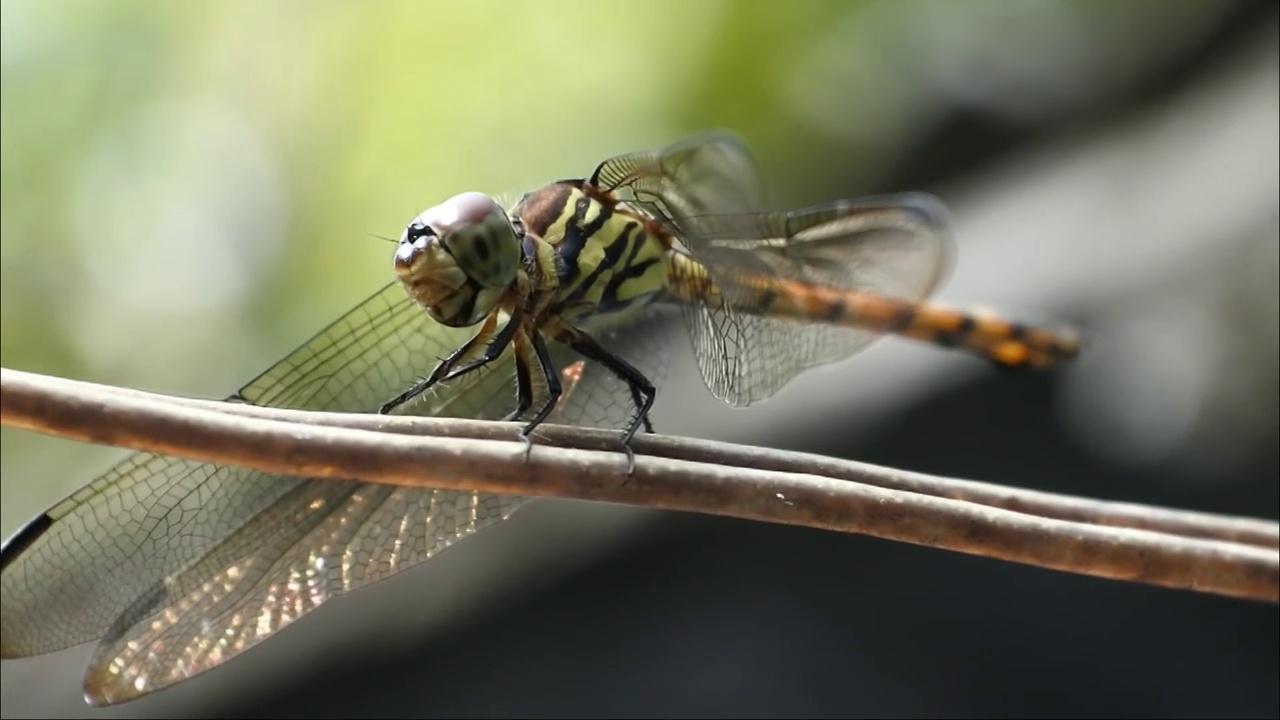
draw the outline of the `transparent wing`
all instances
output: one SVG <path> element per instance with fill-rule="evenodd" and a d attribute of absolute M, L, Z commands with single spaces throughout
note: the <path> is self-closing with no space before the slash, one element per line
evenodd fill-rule
<path fill-rule="evenodd" d="M 479 529 L 510 516 L 526 498 L 272 475 L 137 452 L 55 507 L 6 543 L 0 586 L 3 658 L 45 653 L 101 638 L 86 679 L 87 696 L 99 703 L 117 702 L 151 692 L 226 661 L 333 598 L 411 567 Z M 398 284 L 391 284 L 355 308 L 232 396 L 236 401 L 281 407 L 369 412 L 418 378 L 469 337 L 468 331 L 441 327 L 413 304 Z M 565 373 L 567 394 L 550 421 L 620 428 L 631 414 L 631 399 L 625 384 L 559 345 L 552 345 L 553 359 Z M 490 367 L 435 390 L 406 412 L 497 419 L 515 407 L 511 352 Z M 644 321 L 626 330 L 598 336 L 659 382 L 665 373 L 665 352 Z"/>
<path fill-rule="evenodd" d="M 658 150 L 644 151 L 616 156 L 601 163 L 588 181 L 644 208 L 657 218 L 671 223 L 678 229 L 688 217 L 710 214 L 731 214 L 754 213 L 765 210 L 764 192 L 754 160 L 745 144 L 735 135 L 726 131 L 712 131 L 691 136 Z"/>
<path fill-rule="evenodd" d="M 902 195 L 838 202 L 792 212 L 690 217 L 681 222 L 699 259 L 729 302 L 715 305 L 687 304 L 684 308 L 699 367 L 707 386 L 715 396 L 740 407 L 772 395 L 804 369 L 846 358 L 883 336 L 877 332 L 816 322 L 809 323 L 754 314 L 750 309 L 765 287 L 778 294 L 813 288 L 834 289 L 917 302 L 932 294 L 951 264 L 952 251 L 943 207 L 927 195 Z"/>
<path fill-rule="evenodd" d="M 719 131 L 694 136 L 659 150 L 627 154 L 604 161 L 591 180 L 664 223 L 737 308 L 688 304 L 684 309 L 703 378 L 714 396 L 736 405 L 746 405 L 774 394 L 802 370 L 852 355 L 880 337 L 876 332 L 755 315 L 748 308 L 763 286 L 785 293 L 782 285 L 846 290 L 917 302 L 929 296 L 949 271 L 954 256 L 946 208 L 932 196 L 915 193 L 836 202 L 790 212 L 769 212 L 764 206 L 764 194 L 755 165 L 742 142 L 730 133 Z"/>

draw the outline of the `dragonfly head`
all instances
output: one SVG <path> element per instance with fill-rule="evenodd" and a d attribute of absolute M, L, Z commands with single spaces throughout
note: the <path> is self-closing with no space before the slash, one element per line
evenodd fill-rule
<path fill-rule="evenodd" d="M 394 261 L 396 273 L 408 292 L 437 322 L 454 327 L 472 326 L 488 315 L 515 281 L 522 257 L 519 238 L 505 211 L 489 196 L 474 191 L 453 197 L 423 212 L 409 224 L 400 238 Z"/>

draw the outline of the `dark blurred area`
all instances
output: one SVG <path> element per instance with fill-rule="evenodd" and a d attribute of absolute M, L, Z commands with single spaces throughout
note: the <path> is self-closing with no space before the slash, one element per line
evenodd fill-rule
<path fill-rule="evenodd" d="M 1094 73 L 1014 72 L 1017 53 L 987 58 L 990 81 L 934 96 L 925 121 L 894 141 L 753 115 L 722 77 L 725 63 L 766 74 L 763 60 L 731 43 L 778 41 L 754 3 L 726 5 L 700 74 L 688 78 L 685 93 L 702 101 L 672 112 L 679 127 L 731 126 L 756 140 L 786 203 L 900 189 L 932 190 L 955 203 L 961 236 L 955 299 L 961 305 L 996 303 L 1007 313 L 1080 326 L 1093 343 L 1071 373 L 1006 375 L 929 348 L 878 348 L 748 415 L 711 405 L 656 413 L 657 429 L 820 453 L 913 470 L 1092 497 L 1271 519 L 1280 517 L 1276 320 L 1279 201 L 1269 189 L 1280 172 L 1271 136 L 1233 138 L 1260 148 L 1236 175 L 1195 159 L 1214 139 L 1186 128 L 1229 124 L 1257 111 L 1275 133 L 1276 94 L 1248 100 L 1280 67 L 1280 12 L 1274 2 L 1181 3 L 1131 5 L 1144 20 L 1079 28 L 1141 33 L 1092 59 Z M 863 537 L 714 518 L 550 502 L 526 510 L 429 564 L 323 608 L 235 662 L 147 700 L 108 711 L 74 710 L 87 649 L 22 677 L 57 688 L 57 702 L 46 706 L 20 696 L 15 675 L 6 674 L 5 716 L 378 717 L 1280 717 L 1280 637 L 1276 606 L 1081 577 Z M 1013 34 L 1030 11 L 1013 2 L 974 5 Z M 1184 169 L 1191 187 L 1230 196 L 1159 194 Z M 1264 79 L 1237 94 L 1238 108 L 1212 94 L 1244 77 Z M 697 389 L 695 372 L 666 383 L 671 398 Z M 1113 167 L 1090 168 L 1093 156 L 1148 173 L 1140 183 Z M 1090 187 L 1061 203 L 1065 178 Z M 861 35 L 825 39 L 852 54 Z M 1084 14 L 1106 12 L 1104 3 L 1066 3 Z M 1095 191 L 1115 205 L 1089 205 Z M 1115 214 L 1081 214 L 1087 207 L 1105 207 Z M 1016 257 L 1000 268 L 984 259 Z"/>

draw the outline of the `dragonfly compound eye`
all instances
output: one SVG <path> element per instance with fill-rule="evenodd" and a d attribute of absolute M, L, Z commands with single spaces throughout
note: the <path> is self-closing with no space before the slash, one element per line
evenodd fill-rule
<path fill-rule="evenodd" d="M 515 280 L 521 257 L 520 242 L 508 216 L 493 199 L 480 193 L 470 192 L 455 196 L 419 215 L 405 230 L 394 258 L 397 275 L 408 291 L 438 322 L 455 327 L 475 324 L 485 317 Z"/>

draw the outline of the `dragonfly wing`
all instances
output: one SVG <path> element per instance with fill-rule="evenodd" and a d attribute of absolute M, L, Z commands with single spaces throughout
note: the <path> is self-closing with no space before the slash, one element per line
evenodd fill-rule
<path fill-rule="evenodd" d="M 785 213 L 722 214 L 687 217 L 678 222 L 686 243 L 727 298 L 745 306 L 758 294 L 759 282 L 793 281 L 799 285 L 862 292 L 911 301 L 923 300 L 933 292 L 951 266 L 953 253 L 945 208 L 929 195 L 912 194 L 843 201 Z M 757 315 L 721 305 L 688 304 L 685 311 L 703 379 L 715 396 L 739 407 L 770 396 L 804 369 L 849 357 L 881 336 L 871 331 Z M 746 277 L 756 281 L 750 292 L 738 279 Z"/>
<path fill-rule="evenodd" d="M 950 267 L 953 255 L 945 208 L 933 197 L 920 194 L 874 197 L 833 203 L 792 212 L 768 212 L 758 171 L 745 145 L 732 133 L 718 131 L 698 134 L 657 150 L 620 155 L 602 163 L 589 180 L 629 204 L 639 207 L 664 225 L 732 300 L 735 278 L 744 273 L 758 279 L 783 279 L 833 288 L 868 292 L 917 301 L 931 294 Z M 715 396 L 739 407 L 770 396 L 806 368 L 840 359 L 861 350 L 880 336 L 875 332 L 771 318 L 721 307 L 686 306 L 687 320 L 704 380 Z"/>
<path fill-rule="evenodd" d="M 223 485 L 234 486 L 228 497 L 271 489 L 273 498 L 209 552 L 192 565 L 149 586 L 117 617 L 96 649 L 85 680 L 86 695 L 97 705 L 121 702 L 164 687 L 214 667 L 261 642 L 334 597 L 395 574 L 430 557 L 477 530 L 506 518 L 525 502 L 524 498 L 441 490 L 410 489 L 359 482 L 228 474 Z"/>
<path fill-rule="evenodd" d="M 735 135 L 726 131 L 712 131 L 691 136 L 661 149 L 620 155 L 600 163 L 589 182 L 631 203 L 645 208 L 658 219 L 678 222 L 688 217 L 713 213 L 752 213 L 764 210 L 764 192 L 754 160 L 745 144 Z"/>
<path fill-rule="evenodd" d="M 6 544 L 0 586 L 4 658 L 39 654 L 102 638 L 86 679 L 87 694 L 98 703 L 117 702 L 150 692 L 225 662 L 331 599 L 417 564 L 477 530 L 511 515 L 526 499 L 491 494 L 383 486 L 370 483 L 279 476 L 137 452 L 45 514 L 35 525 L 44 532 L 20 534 Z M 237 401 L 281 407 L 369 412 L 433 368 L 438 359 L 465 341 L 469 334 L 437 325 L 393 283 L 364 302 L 232 396 Z M 513 409 L 515 398 L 510 352 L 490 369 L 481 370 L 438 388 L 407 409 L 406 413 L 497 419 Z M 601 368 L 588 363 L 569 380 L 574 403 L 562 403 L 551 421 L 605 426 L 626 415 L 629 391 Z M 552 355 L 563 369 L 579 358 L 556 345 Z M 660 357 L 632 356 L 633 361 L 651 367 Z"/>

